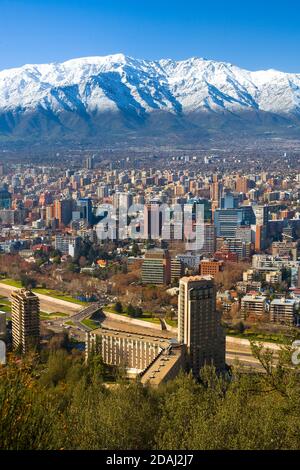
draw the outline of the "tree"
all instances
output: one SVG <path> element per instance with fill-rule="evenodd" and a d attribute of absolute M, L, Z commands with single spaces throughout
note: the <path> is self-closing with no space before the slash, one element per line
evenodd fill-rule
<path fill-rule="evenodd" d="M 114 308 L 116 313 L 122 313 L 123 311 L 123 307 L 121 302 L 119 301 L 118 300 L 115 304 Z"/>
<path fill-rule="evenodd" d="M 127 308 L 127 312 L 129 316 L 134 317 L 136 313 L 136 310 L 132 304 L 129 304 Z"/>
<path fill-rule="evenodd" d="M 241 334 L 243 334 L 245 330 L 245 326 L 243 322 L 242 321 L 238 322 L 235 326 L 235 329 Z"/>
<path fill-rule="evenodd" d="M 143 316 L 143 311 L 141 307 L 136 307 L 135 310 L 135 317 L 140 318 Z"/>
<path fill-rule="evenodd" d="M 26 288 L 27 289 L 31 289 L 36 287 L 36 281 L 35 279 L 28 276 L 24 274 L 22 275 L 21 275 L 20 279 L 22 286 Z"/>

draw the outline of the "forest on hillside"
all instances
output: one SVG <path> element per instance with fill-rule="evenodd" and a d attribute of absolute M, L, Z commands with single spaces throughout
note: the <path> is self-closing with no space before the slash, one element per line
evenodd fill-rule
<path fill-rule="evenodd" d="M 86 365 L 80 353 L 70 353 L 61 349 L 50 351 L 46 358 L 34 354 L 21 359 L 10 354 L 8 364 L 0 367 L 0 449 L 103 449 L 130 450 L 147 449 L 152 450 L 193 449 L 300 449 L 300 378 L 298 366 L 292 369 L 290 359 L 291 350 L 287 347 L 282 350 L 279 362 L 275 365 L 271 352 L 263 352 L 259 344 L 253 345 L 253 351 L 263 365 L 265 373 L 247 373 L 238 366 L 234 367 L 230 378 L 217 376 L 212 366 L 202 369 L 198 383 L 191 376 L 183 373 L 174 380 L 156 389 L 142 386 L 139 382 L 127 382 L 122 374 L 108 368 L 98 356 L 93 356 Z"/>

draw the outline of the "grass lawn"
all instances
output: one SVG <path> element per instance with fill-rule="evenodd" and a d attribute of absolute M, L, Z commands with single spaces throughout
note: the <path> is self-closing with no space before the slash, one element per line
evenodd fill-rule
<path fill-rule="evenodd" d="M 92 329 L 96 329 L 99 328 L 100 325 L 99 322 L 91 319 L 84 319 L 81 323 L 86 326 Z"/>
<path fill-rule="evenodd" d="M 177 321 L 176 320 L 166 319 L 165 320 L 166 322 L 169 326 L 177 328 L 175 327 L 179 326 L 177 325 Z"/>
<path fill-rule="evenodd" d="M 18 288 L 21 288 L 22 286 L 20 281 L 17 281 L 13 279 L 7 278 L 3 279 L 1 279 L 0 282 L 7 285 Z"/>
<path fill-rule="evenodd" d="M 114 313 L 114 314 L 123 316 L 129 318 L 131 318 L 148 322 L 159 324 L 160 322 L 159 318 L 153 317 L 150 312 L 144 312 L 142 317 L 132 317 L 128 315 L 128 314 L 124 312 L 120 313 L 116 312 L 114 306 L 110 306 L 105 306 L 103 310 L 108 312 L 110 313 Z"/>
<path fill-rule="evenodd" d="M 67 321 L 64 323 L 71 326 L 75 326 L 74 322 L 70 320 L 68 321 Z"/>
<path fill-rule="evenodd" d="M 88 303 L 86 302 L 81 301 L 69 295 L 66 295 L 58 291 L 52 289 L 42 288 L 38 288 L 40 287 L 32 289 L 33 292 L 49 296 L 50 297 L 74 303 L 81 305 L 88 305 Z M 4 279 L 0 279 L 0 282 L 7 285 L 18 288 L 22 288 L 21 282 L 10 278 L 6 278 Z"/>
<path fill-rule="evenodd" d="M 0 304 L 0 311 L 6 312 L 7 313 L 11 313 L 11 309 L 10 306 L 6 305 Z"/>
<path fill-rule="evenodd" d="M 234 330 L 228 329 L 230 330 L 226 330 L 226 335 L 239 338 L 242 339 L 254 340 L 260 342 L 266 342 L 282 344 L 287 337 L 286 335 L 278 334 L 274 334 L 259 332 L 254 332 L 250 330 L 245 330 L 245 332 L 243 333 L 239 333 Z"/>
<path fill-rule="evenodd" d="M 66 295 L 58 291 L 52 290 L 53 289 L 40 288 L 36 288 L 32 290 L 34 291 L 33 292 L 48 296 L 69 302 L 75 303 L 81 305 L 88 305 L 88 303 L 86 302 L 81 301 L 69 295 Z"/>
<path fill-rule="evenodd" d="M 53 319 L 59 318 L 62 317 L 67 317 L 68 315 L 64 313 L 58 312 L 48 313 L 44 312 L 40 312 L 40 317 L 42 320 Z"/>

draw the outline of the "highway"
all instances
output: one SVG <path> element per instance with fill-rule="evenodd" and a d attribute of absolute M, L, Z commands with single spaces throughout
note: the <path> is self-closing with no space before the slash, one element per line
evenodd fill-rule
<path fill-rule="evenodd" d="M 83 309 L 82 305 L 58 299 L 42 294 L 36 293 L 40 300 L 40 307 L 42 312 L 48 313 L 52 313 L 59 312 L 72 315 Z M 1 283 L 0 284 L 0 295 L 5 296 L 9 298 L 12 292 L 16 290 L 16 287 L 11 286 Z"/>

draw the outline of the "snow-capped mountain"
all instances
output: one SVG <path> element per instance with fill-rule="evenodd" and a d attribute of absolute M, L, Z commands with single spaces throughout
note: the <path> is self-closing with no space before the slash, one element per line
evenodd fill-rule
<path fill-rule="evenodd" d="M 256 132 L 292 129 L 298 133 L 300 114 L 300 74 L 285 73 L 273 70 L 251 72 L 230 64 L 198 58 L 192 58 L 184 61 L 164 60 L 153 61 L 136 59 L 119 54 L 103 57 L 90 57 L 71 60 L 61 63 L 29 65 L 0 72 L 0 135 L 22 137 L 29 136 L 40 137 L 63 136 L 84 137 L 133 135 L 139 133 L 147 136 L 186 134 L 186 138 L 194 138 L 212 130 L 216 132 L 231 129 L 248 132 L 255 128 Z"/>

